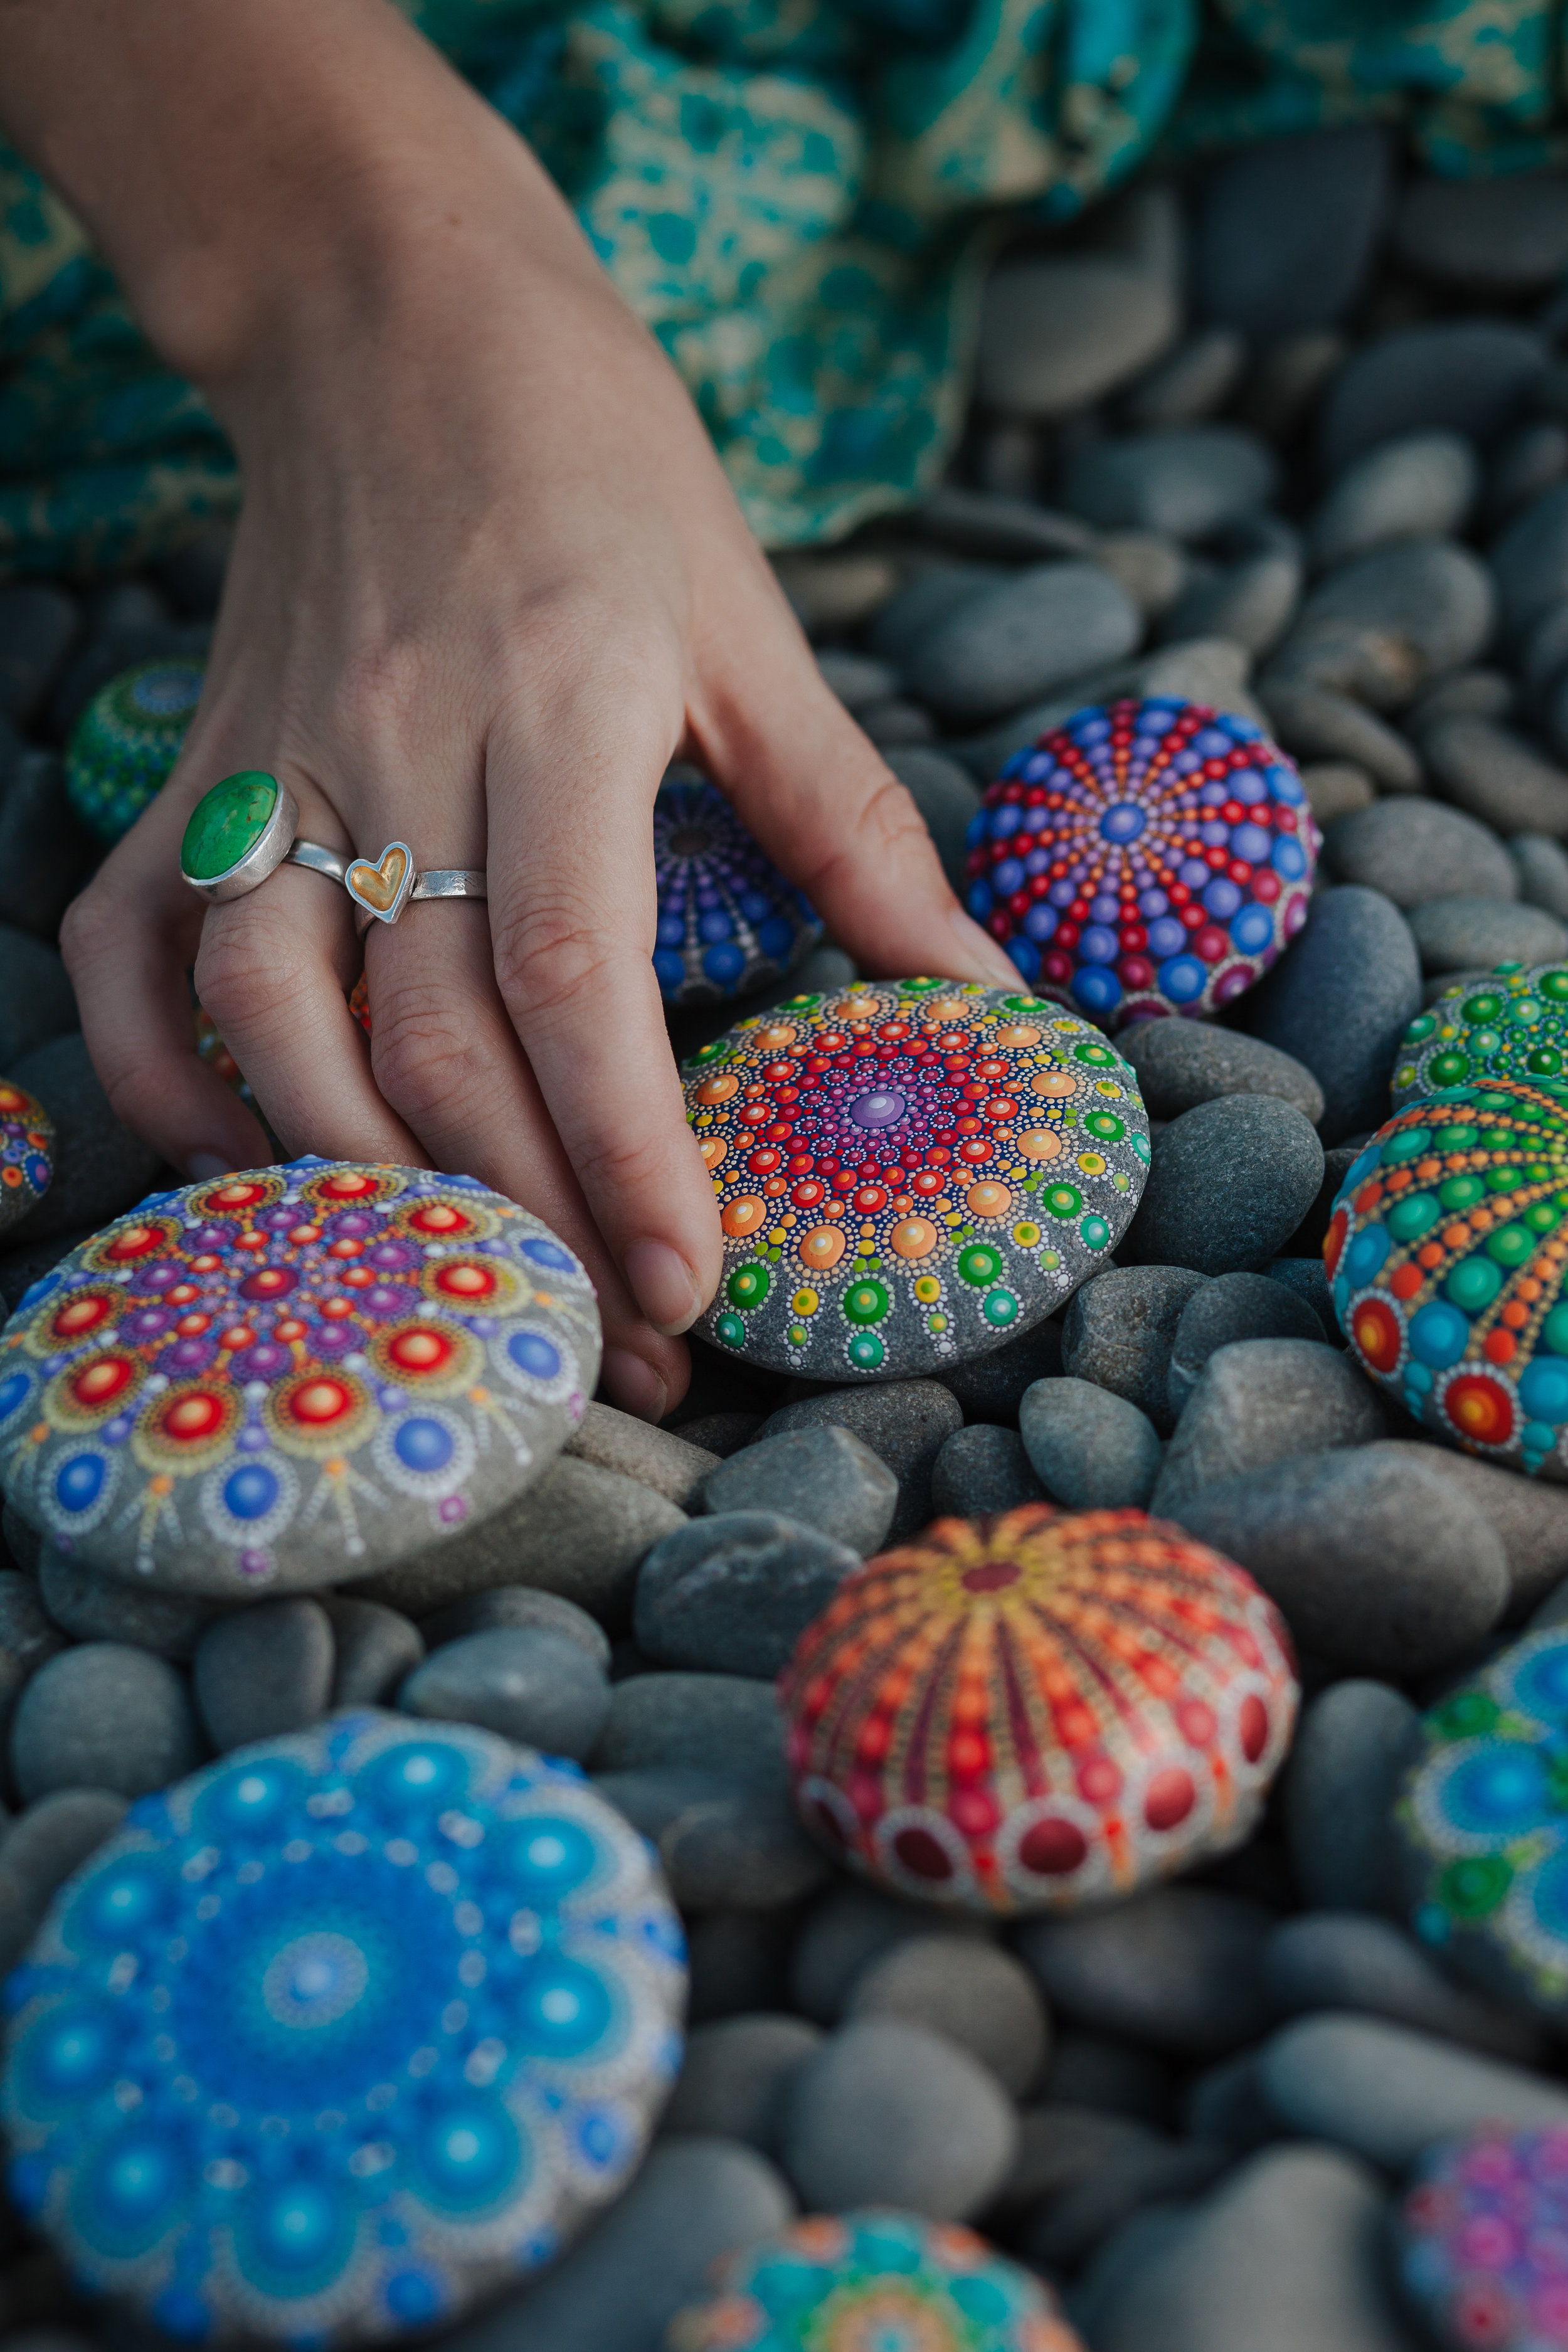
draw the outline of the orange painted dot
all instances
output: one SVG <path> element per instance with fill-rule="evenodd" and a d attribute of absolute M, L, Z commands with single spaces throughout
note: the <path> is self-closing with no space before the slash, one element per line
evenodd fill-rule
<path fill-rule="evenodd" d="M 1500 1320 L 1506 1328 L 1516 1332 L 1523 1328 L 1531 1318 L 1529 1306 L 1517 1299 L 1510 1301 L 1501 1310 Z"/>
<path fill-rule="evenodd" d="M 725 1234 L 734 1239 L 752 1234 L 762 1224 L 768 1214 L 764 1202 L 756 1196 L 743 1195 L 730 1202 L 721 1213 L 721 1223 Z"/>
<path fill-rule="evenodd" d="M 711 1171 L 719 1166 L 727 1155 L 729 1148 L 727 1139 L 721 1136 L 710 1136 L 702 1139 L 700 1146 L 702 1158 L 708 1169 Z"/>
<path fill-rule="evenodd" d="M 26 1107 L 26 1097 L 18 1090 L 9 1085 L 0 1084 L 0 1113 L 12 1114 L 19 1112 Z"/>
<path fill-rule="evenodd" d="M 1025 1048 L 1037 1044 L 1041 1034 L 1037 1028 L 1025 1024 L 1013 1024 L 997 1031 L 996 1041 L 999 1045 L 1009 1048 Z"/>
<path fill-rule="evenodd" d="M 351 1200 L 362 1198 L 376 1189 L 376 1180 L 367 1174 L 346 1171 L 323 1180 L 319 1190 L 324 1196 L 335 1200 Z"/>
<path fill-rule="evenodd" d="M 993 1181 L 983 1181 L 971 1186 L 965 1195 L 966 1205 L 973 1215 L 984 1220 L 1005 1214 L 1012 1203 L 1012 1192 L 1005 1184 Z"/>
<path fill-rule="evenodd" d="M 889 1235 L 889 1247 L 900 1258 L 911 1260 L 923 1258 L 935 1247 L 940 1238 L 937 1227 L 925 1218 L 913 1216 L 906 1218 L 893 1227 Z"/>
<path fill-rule="evenodd" d="M 165 1305 L 184 1306 L 198 1298 L 201 1295 L 199 1287 L 193 1284 L 182 1283 L 173 1286 L 163 1295 Z"/>
<path fill-rule="evenodd" d="M 1430 1270 L 1442 1263 L 1445 1253 L 1440 1243 L 1429 1242 L 1423 1246 L 1417 1254 L 1417 1263 L 1424 1268 Z"/>
<path fill-rule="evenodd" d="M 796 1031 L 793 1024 L 774 1024 L 756 1034 L 754 1043 L 761 1047 L 776 1051 L 784 1049 L 795 1041 Z"/>
<path fill-rule="evenodd" d="M 343 1297 L 334 1296 L 324 1302 L 321 1308 L 322 1315 L 330 1320 L 338 1321 L 350 1317 L 353 1311 L 353 1302 Z"/>
<path fill-rule="evenodd" d="M 497 1288 L 495 1273 L 488 1266 L 469 1261 L 458 1261 L 441 1267 L 435 1276 L 435 1287 L 447 1295 L 468 1300 L 488 1297 Z"/>
<path fill-rule="evenodd" d="M 239 1351 L 255 1344 L 256 1333 L 252 1328 L 242 1323 L 228 1327 L 219 1335 L 221 1346 L 232 1351 Z"/>
<path fill-rule="evenodd" d="M 273 1328 L 275 1338 L 287 1343 L 304 1339 L 308 1326 L 295 1317 L 281 1318 Z"/>
<path fill-rule="evenodd" d="M 707 1078 L 696 1090 L 696 1101 L 706 1107 L 718 1105 L 731 1099 L 739 1090 L 740 1081 L 734 1074 L 724 1074 Z"/>
<path fill-rule="evenodd" d="M 1051 1099 L 1066 1099 L 1077 1092 L 1077 1080 L 1068 1072 L 1057 1070 L 1042 1070 L 1037 1072 L 1030 1080 L 1030 1090 L 1037 1096 Z"/>
<path fill-rule="evenodd" d="M 1052 1129 L 1030 1129 L 1018 1135 L 1017 1146 L 1021 1155 L 1029 1160 L 1043 1161 L 1053 1160 L 1059 1155 L 1063 1148 L 1060 1137 Z"/>
<path fill-rule="evenodd" d="M 1473 1237 L 1468 1223 L 1458 1223 L 1445 1228 L 1441 1238 L 1446 1251 L 1460 1250 Z"/>
<path fill-rule="evenodd" d="M 819 1273 L 828 1271 L 842 1257 L 846 1245 L 846 1237 L 843 1232 L 831 1225 L 821 1225 L 812 1229 L 798 1241 L 797 1247 L 800 1259 L 809 1269 Z"/>
<path fill-rule="evenodd" d="M 1483 1353 L 1487 1360 L 1496 1365 L 1507 1365 L 1518 1351 L 1518 1342 L 1511 1332 L 1499 1328 L 1489 1334 L 1483 1344 Z"/>
<path fill-rule="evenodd" d="M 1424 1277 L 1419 1266 L 1407 1264 L 1396 1271 L 1390 1280 L 1389 1286 L 1394 1296 L 1403 1301 L 1410 1298 L 1421 1288 Z"/>
<path fill-rule="evenodd" d="M 210 1327 L 213 1318 L 208 1313 L 195 1312 L 182 1317 L 176 1324 L 176 1332 L 183 1337 L 196 1337 L 205 1332 Z"/>

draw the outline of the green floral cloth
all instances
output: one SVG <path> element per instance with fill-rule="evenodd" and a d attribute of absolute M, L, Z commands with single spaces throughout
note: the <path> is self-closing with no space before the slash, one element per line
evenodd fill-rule
<path fill-rule="evenodd" d="M 960 428 L 977 288 L 977 231 L 1004 206 L 1064 218 L 1120 181 L 1161 141 L 1175 152 L 1367 117 L 1400 121 L 1433 167 L 1447 173 L 1521 170 L 1563 159 L 1568 26 L 1553 0 L 400 0 L 407 15 L 537 148 L 570 197 L 607 269 L 689 385 L 755 531 L 772 547 L 825 541 L 931 486 Z M 155 553 L 239 500 L 233 457 L 196 394 L 161 366 L 67 207 L 18 157 L 0 146 L 0 573 L 119 567 Z"/>

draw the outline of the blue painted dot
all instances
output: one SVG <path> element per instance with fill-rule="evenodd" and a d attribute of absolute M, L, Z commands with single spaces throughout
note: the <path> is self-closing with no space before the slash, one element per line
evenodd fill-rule
<path fill-rule="evenodd" d="M 1092 963 L 1080 966 L 1071 982 L 1071 993 L 1083 1009 L 1092 1013 L 1100 1013 L 1113 1009 L 1121 1000 L 1122 989 L 1114 972 L 1104 964 Z"/>
<path fill-rule="evenodd" d="M 1037 901 L 1024 917 L 1023 930 L 1030 940 L 1038 944 L 1048 942 L 1057 930 L 1060 919 L 1057 909 L 1045 901 Z"/>
<path fill-rule="evenodd" d="M 1519 1399 L 1523 1409 L 1531 1417 L 1553 1425 L 1568 1422 L 1568 1361 L 1557 1357 L 1541 1357 L 1531 1363 L 1519 1381 Z"/>
<path fill-rule="evenodd" d="M 1157 975 L 1159 988 L 1172 1001 L 1180 1003 L 1192 1002 L 1202 994 L 1207 981 L 1206 969 L 1199 959 L 1190 953 L 1170 957 L 1159 966 Z"/>
<path fill-rule="evenodd" d="M 685 969 L 682 957 L 672 950 L 660 948 L 655 950 L 652 959 L 654 971 L 662 992 L 668 993 L 679 988 L 685 978 Z"/>
<path fill-rule="evenodd" d="M 0 1381 L 0 1421 L 4 1421 L 15 1412 L 29 1393 L 33 1384 L 32 1376 L 26 1371 L 18 1370 L 11 1372 Z"/>
<path fill-rule="evenodd" d="M 1234 856 L 1250 865 L 1257 866 L 1268 857 L 1274 839 L 1271 831 L 1252 822 L 1244 822 L 1232 827 L 1229 846 Z"/>
<path fill-rule="evenodd" d="M 247 1464 L 231 1473 L 225 1483 L 222 1491 L 225 1507 L 234 1517 L 247 1522 L 262 1517 L 275 1506 L 279 1491 L 279 1482 L 275 1473 L 262 1464 Z"/>
<path fill-rule="evenodd" d="M 1296 880 L 1303 877 L 1307 869 L 1307 859 L 1300 842 L 1292 836 L 1283 836 L 1275 843 L 1270 861 L 1274 868 L 1285 880 Z"/>
<path fill-rule="evenodd" d="M 977 878 L 970 885 L 966 897 L 967 909 L 975 920 L 983 920 L 992 908 L 993 895 L 988 883 L 984 878 Z"/>
<path fill-rule="evenodd" d="M 82 1452 L 68 1456 L 57 1472 L 54 1488 L 57 1504 L 64 1511 L 79 1513 L 89 1508 L 98 1499 L 103 1489 L 108 1469 L 106 1457 L 92 1452 Z"/>
<path fill-rule="evenodd" d="M 1019 889 L 1026 879 L 1025 866 L 1017 857 L 1007 857 L 994 867 L 991 877 L 991 886 L 994 896 L 999 898 L 1005 898 Z"/>
<path fill-rule="evenodd" d="M 1163 915 L 1149 925 L 1148 942 L 1150 953 L 1159 960 L 1179 955 L 1185 943 L 1186 929 L 1174 916 Z"/>
<path fill-rule="evenodd" d="M 1144 810 L 1135 803 L 1124 802 L 1110 805 L 1101 818 L 1100 828 L 1102 836 L 1111 842 L 1125 843 L 1138 838 L 1145 830 L 1147 819 Z"/>
<path fill-rule="evenodd" d="M 787 917 L 775 912 L 770 914 L 757 924 L 757 940 L 763 953 L 774 961 L 781 961 L 788 955 L 795 936 L 794 928 Z"/>
<path fill-rule="evenodd" d="M 1219 877 L 1207 885 L 1202 894 L 1202 903 L 1206 912 L 1217 921 L 1227 921 L 1242 904 L 1242 894 L 1236 883 L 1224 877 Z"/>
<path fill-rule="evenodd" d="M 562 1245 L 548 1238 L 541 1236 L 525 1239 L 520 1245 L 520 1254 L 532 1264 L 555 1271 L 571 1272 L 575 1270 L 575 1261 Z"/>
<path fill-rule="evenodd" d="M 563 1366 L 559 1349 L 540 1333 L 524 1330 L 514 1333 L 508 1343 L 508 1354 L 517 1367 L 531 1377 L 545 1381 L 557 1378 Z"/>
<path fill-rule="evenodd" d="M 1037 976 L 1040 967 L 1040 955 L 1031 941 L 1020 935 L 1016 935 L 1005 943 L 1005 950 L 1023 978 L 1031 982 Z"/>
<path fill-rule="evenodd" d="M 1411 1321 L 1408 1333 L 1411 1350 L 1419 1361 L 1437 1370 L 1457 1363 L 1464 1354 L 1469 1333 L 1468 1318 L 1447 1301 L 1435 1298 L 1423 1307 Z"/>
<path fill-rule="evenodd" d="M 1257 954 L 1268 947 L 1273 938 L 1274 925 L 1271 911 L 1256 902 L 1241 908 L 1229 927 L 1232 945 L 1242 954 Z"/>
<path fill-rule="evenodd" d="M 1116 933 L 1106 925 L 1091 924 L 1085 928 L 1080 936 L 1079 953 L 1085 961 L 1099 964 L 1113 963 L 1120 951 L 1120 942 Z"/>
<path fill-rule="evenodd" d="M 732 941 L 710 946 L 704 952 L 701 961 L 703 973 L 716 985 L 726 988 L 733 985 L 744 971 L 746 960 L 743 950 Z"/>
<path fill-rule="evenodd" d="M 1372 1224 L 1363 1229 L 1350 1244 L 1343 1259 L 1343 1272 L 1353 1286 L 1361 1286 L 1372 1281 L 1385 1261 L 1392 1247 L 1392 1237 L 1382 1224 Z"/>
<path fill-rule="evenodd" d="M 410 1415 L 398 1424 L 393 1443 L 398 1459 L 412 1471 L 427 1474 L 445 1469 L 454 1452 L 454 1438 L 443 1423 L 426 1416 Z"/>

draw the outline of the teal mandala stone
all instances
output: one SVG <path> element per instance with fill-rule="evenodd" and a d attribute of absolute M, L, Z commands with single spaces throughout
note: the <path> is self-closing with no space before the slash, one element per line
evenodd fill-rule
<path fill-rule="evenodd" d="M 209 2343 L 240 2338 L 321 2347 L 373 2340 L 441 2321 L 550 2259 L 628 2179 L 679 2064 L 685 1979 L 681 1931 L 647 1845 L 577 1771 L 479 1730 L 360 1713 L 243 1750 L 132 1809 L 125 1826 L 62 1890 L 5 1994 L 9 2022 L 0 2104 L 10 2150 L 9 2191 L 89 2291 L 121 2296 L 173 2337 Z"/>
<path fill-rule="evenodd" d="M 1323 1251 L 1337 1319 L 1357 1360 L 1421 1422 L 1453 1444 L 1531 1473 L 1568 1480 L 1568 1303 L 1563 1296 L 1568 1249 L 1568 1110 L 1539 1087 L 1501 1077 L 1420 1098 L 1388 1121 L 1350 1167 L 1334 1204 Z"/>
<path fill-rule="evenodd" d="M 749 992 L 781 979 L 820 941 L 823 926 L 807 902 L 746 829 L 724 795 L 707 781 L 694 777 L 668 779 L 656 799 L 653 822 L 658 921 L 653 964 L 665 1001 L 676 1004 L 710 1003 Z"/>
<path fill-rule="evenodd" d="M 1458 1968 L 1494 1993 L 1533 2009 L 1560 2026 L 1568 2019 L 1568 1628 L 1557 1627 L 1527 1636 L 1503 1651 L 1476 1679 L 1449 1695 L 1423 1719 L 1423 1748 L 1406 1777 L 1395 1813 L 1415 1931 Z"/>
<path fill-rule="evenodd" d="M 100 840 L 111 844 L 122 837 L 163 785 L 179 755 L 205 680 L 205 666 L 193 658 L 175 657 L 145 662 L 120 675 L 94 697 L 74 730 L 66 756 L 66 794 L 76 813 Z"/>
<path fill-rule="evenodd" d="M 534 1216 L 472 1180 L 395 1166 L 303 1159 L 155 1195 L 74 1250 L 26 1296 L 0 1339 L 0 1484 L 13 1507 L 63 1550 L 91 1566 L 172 1589 L 226 1597 L 321 1585 L 387 1569 L 511 1504 L 576 1426 L 597 1378 L 601 1334 L 593 1286 L 579 1263 Z"/>
<path fill-rule="evenodd" d="M 1392 1095 L 1395 1109 L 1450 1087 L 1500 1078 L 1514 1079 L 1563 1100 L 1568 1112 L 1568 964 L 1525 967 L 1503 962 L 1487 980 L 1455 982 L 1408 1026 L 1393 1076 Z"/>

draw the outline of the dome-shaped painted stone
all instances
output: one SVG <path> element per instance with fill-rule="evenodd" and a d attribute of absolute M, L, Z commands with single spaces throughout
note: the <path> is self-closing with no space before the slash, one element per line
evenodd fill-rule
<path fill-rule="evenodd" d="M 800 996 L 740 1024 L 681 1066 L 689 1116 L 711 1173 L 724 1236 L 724 1277 L 698 1329 L 723 1348 L 766 1365 L 838 1382 L 927 1371 L 984 1352 L 1053 1312 L 1108 1256 L 1134 1213 L 1149 1166 L 1148 1123 L 1133 1073 L 1094 1027 L 1033 997 L 969 984 L 921 980 L 860 984 L 843 997 Z"/>
<path fill-rule="evenodd" d="M 893 1891 L 992 1914 L 1065 1909 L 1126 1892 L 1241 1842 L 1289 1744 L 1298 1699 L 1289 1634 L 1277 1610 L 1241 1568 L 1135 1509 L 1065 1516 L 1034 1503 L 992 1519 L 938 1519 L 920 1538 L 853 1571 L 799 1642 L 780 1682 L 790 1767 L 802 1819 L 842 1858 Z"/>
<path fill-rule="evenodd" d="M 668 2352 L 1083 2352 L 1045 2283 L 962 2226 L 934 2224 L 907 2212 L 871 2209 L 832 2217 L 810 2217 L 724 2258 L 717 2267 L 713 2296 L 676 2315 L 667 2336 Z"/>
<path fill-rule="evenodd" d="M 1568 1117 L 1554 1098 L 1515 1080 L 1500 1079 L 1428 1096 L 1394 1116 L 1351 1165 L 1336 1200 L 1323 1247 L 1336 1316 L 1356 1358 L 1413 1415 L 1451 1444 L 1530 1472 L 1568 1479 L 1568 1304 L 1562 1296 L 1568 1245 Z"/>
<path fill-rule="evenodd" d="M 0 1234 L 19 1223 L 46 1193 L 53 1176 L 56 1137 L 53 1123 L 44 1106 L 32 1094 L 8 1081 L 0 1079 Z"/>
<path fill-rule="evenodd" d="M 1445 1089 L 1504 1078 L 1519 1081 L 1568 1103 L 1568 964 L 1552 964 L 1528 968 L 1504 962 L 1487 980 L 1456 982 L 1409 1025 L 1393 1074 L 1392 1095 L 1395 1110 Z"/>
<path fill-rule="evenodd" d="M 969 826 L 969 910 L 1005 948 L 1026 980 L 1110 1028 L 1133 1018 L 1177 1013 L 1194 1016 L 1235 1001 L 1262 975 L 1305 921 L 1320 841 L 1296 768 L 1253 721 L 1168 697 L 1086 708 L 1009 760 Z"/>
<path fill-rule="evenodd" d="M 222 1595 L 314 1587 L 385 1569 L 511 1502 L 571 1434 L 596 1382 L 601 1341 L 594 1290 L 579 1263 L 534 1216 L 473 1181 L 406 1168 L 306 1159 L 153 1195 L 70 1254 L 26 1295 L 0 1339 L 0 1485 L 22 1517 L 80 1561 L 170 1589 Z"/>
<path fill-rule="evenodd" d="M 1407 1864 L 1407 1889 L 1416 1933 L 1460 1969 L 1504 1998 L 1531 2006 L 1561 2025 L 1568 2017 L 1568 1629 L 1560 1626 L 1526 1636 L 1501 1652 L 1476 1678 L 1450 1694 L 1423 1718 L 1423 1747 L 1406 1776 L 1394 1816 Z"/>
<path fill-rule="evenodd" d="M 177 2340 L 328 2346 L 380 2339 L 441 2321 L 552 2257 L 634 2170 L 679 2063 L 685 1980 L 681 1932 L 647 1845 L 577 1771 L 477 1729 L 361 1713 L 241 1750 L 132 1810 L 124 1827 L 58 1894 L 24 1965 L 10 1977 L 3 2107 L 12 2200 L 54 2241 L 76 2282 L 120 2296 Z"/>
<path fill-rule="evenodd" d="M 367 974 L 362 971 L 349 997 L 349 1010 L 367 1036 L 372 1033 L 372 1021 L 369 1000 Z"/>
<path fill-rule="evenodd" d="M 1439 2344 L 1455 2352 L 1568 2352 L 1568 2129 L 1509 2132 L 1497 2125 L 1426 2150 L 1401 2210 L 1398 2265 L 1404 2291 Z"/>
<path fill-rule="evenodd" d="M 199 1057 L 248 1107 L 255 1108 L 254 1094 L 223 1037 L 205 1008 L 198 1004 L 195 1009 L 196 1050 Z"/>
<path fill-rule="evenodd" d="M 73 731 L 66 756 L 66 789 L 72 807 L 100 840 L 111 844 L 121 838 L 164 784 L 179 755 L 205 682 L 205 666 L 195 659 L 176 656 L 142 663 L 115 677 L 92 698 Z"/>
<path fill-rule="evenodd" d="M 658 923 L 652 963 L 665 1001 L 676 1004 L 711 1003 L 752 992 L 786 975 L 820 940 L 823 927 L 812 908 L 742 824 L 727 799 L 712 784 L 695 777 L 665 782 L 656 798 L 653 821 Z"/>

